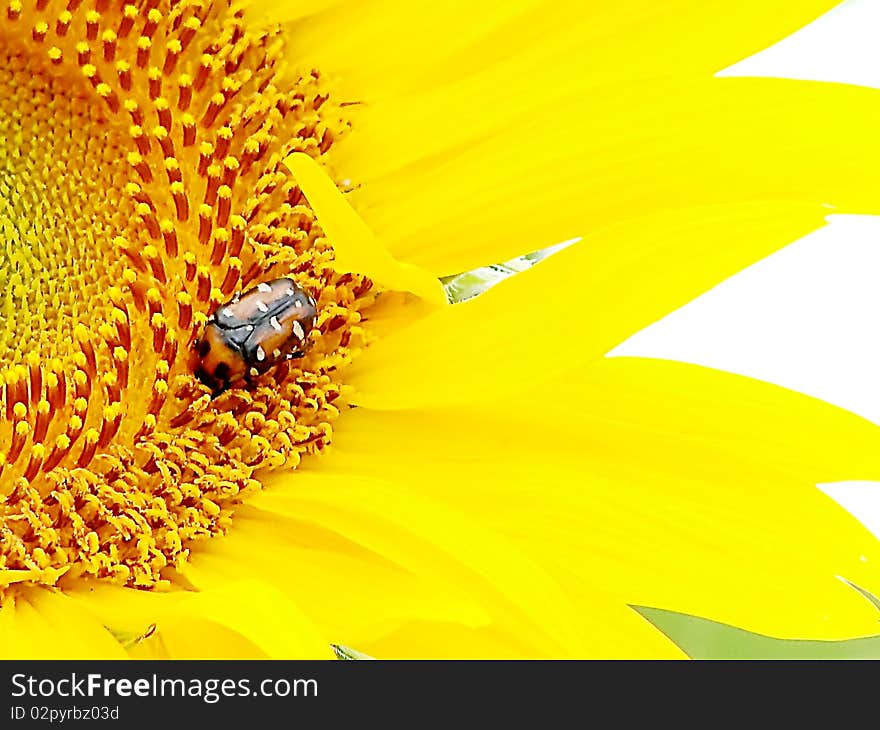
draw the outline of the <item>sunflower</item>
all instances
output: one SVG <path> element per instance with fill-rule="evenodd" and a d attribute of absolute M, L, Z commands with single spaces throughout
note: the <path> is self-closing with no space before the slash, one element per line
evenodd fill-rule
<path fill-rule="evenodd" d="M 821 224 L 824 209 L 794 198 L 823 188 L 822 174 L 792 165 L 789 179 L 765 178 L 763 157 L 781 137 L 771 123 L 790 100 L 785 83 L 712 81 L 711 73 L 767 45 L 827 8 L 829 2 L 746 2 L 494 3 L 316 2 L 236 5 L 215 1 L 3 0 L 0 30 L 0 217 L 3 293 L 0 545 L 0 645 L 4 656 L 330 657 L 332 641 L 375 656 L 677 656 L 679 651 L 628 605 L 658 605 L 770 631 L 835 636 L 870 628 L 875 615 L 835 574 L 873 590 L 877 542 L 811 487 L 817 479 L 875 476 L 878 435 L 861 420 L 812 400 L 743 379 L 677 364 L 601 358 L 622 339 L 739 269 Z M 210 316 L 237 292 L 284 275 L 316 298 L 318 316 L 303 355 L 218 393 L 193 376 L 198 343 Z M 583 241 L 467 303 L 447 307 L 439 278 L 575 237 Z"/>

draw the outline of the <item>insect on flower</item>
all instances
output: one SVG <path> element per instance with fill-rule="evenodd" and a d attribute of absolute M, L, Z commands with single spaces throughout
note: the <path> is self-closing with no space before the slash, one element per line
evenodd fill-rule
<path fill-rule="evenodd" d="M 207 321 L 203 335 L 194 346 L 198 361 L 194 371 L 198 379 L 217 393 L 221 392 L 237 382 L 266 372 L 280 362 L 304 356 L 309 334 L 316 324 L 317 306 L 314 298 L 289 278 L 278 278 L 258 285 L 236 296 L 213 312 Z"/>

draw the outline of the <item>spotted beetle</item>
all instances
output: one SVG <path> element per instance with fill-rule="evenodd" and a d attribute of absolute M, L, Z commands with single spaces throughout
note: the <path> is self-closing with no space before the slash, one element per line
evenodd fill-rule
<path fill-rule="evenodd" d="M 216 309 L 207 320 L 203 334 L 195 344 L 195 350 L 198 360 L 194 370 L 196 377 L 216 393 L 221 392 L 240 380 L 265 373 L 280 362 L 303 356 L 307 345 L 307 339 L 316 322 L 317 310 L 315 299 L 290 278 L 278 278 L 258 285 L 236 296 Z"/>

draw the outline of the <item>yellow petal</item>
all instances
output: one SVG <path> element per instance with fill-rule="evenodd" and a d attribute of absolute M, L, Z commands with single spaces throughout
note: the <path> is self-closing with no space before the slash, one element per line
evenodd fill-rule
<path fill-rule="evenodd" d="M 770 197 L 795 197 L 847 206 L 863 203 L 862 213 L 875 209 L 880 167 L 873 139 L 880 117 L 877 101 L 862 90 L 767 79 L 710 79 L 709 74 L 787 34 L 834 3 L 697 2 L 651 3 L 644 0 L 622 3 L 446 3 L 428 10 L 391 0 L 386 3 L 344 4 L 290 26 L 302 61 L 345 83 L 335 98 L 358 103 L 345 107 L 354 130 L 334 146 L 329 164 L 335 176 L 355 182 L 347 198 L 396 259 L 420 266 L 441 277 L 503 260 L 585 234 L 621 218 L 671 207 Z M 456 26 L 456 32 L 438 36 L 436 28 Z"/>
<path fill-rule="evenodd" d="M 269 654 L 246 639 L 240 634 L 222 625 L 211 623 L 195 616 L 180 615 L 162 622 L 163 627 L 146 636 L 138 637 L 131 641 L 128 647 L 129 656 L 134 659 L 159 659 L 218 660 L 281 658 L 297 658 Z"/>
<path fill-rule="evenodd" d="M 487 627 L 477 629 L 452 622 L 441 623 L 417 618 L 411 622 L 396 628 L 390 632 L 359 644 L 357 649 L 375 658 L 418 659 L 478 659 L 482 660 L 521 659 L 534 656 L 534 649 L 526 642 L 519 642 L 516 636 Z"/>
<path fill-rule="evenodd" d="M 459 624 L 424 621 L 414 621 L 389 634 L 363 644 L 358 648 L 370 656 L 421 659 L 512 659 L 545 658 L 534 654 L 534 647 L 492 627 L 473 630 Z M 592 658 L 619 659 L 660 659 L 685 658 L 684 654 L 664 640 L 652 634 L 645 625 L 640 627 L 638 617 L 629 618 L 632 612 L 622 607 L 617 624 L 631 623 L 631 637 L 621 639 L 613 646 L 604 642 L 586 655 Z M 591 602 L 584 604 L 591 606 L 591 613 L 595 614 L 595 596 L 591 596 Z M 600 626 L 596 630 L 600 632 L 605 629 Z"/>
<path fill-rule="evenodd" d="M 385 145 L 365 131 L 365 144 L 350 155 L 343 146 L 333 162 L 338 173 L 365 182 L 348 196 L 354 206 L 395 257 L 446 276 L 590 233 L 620 219 L 686 205 L 708 205 L 735 200 L 788 199 L 833 204 L 854 212 L 876 212 L 880 175 L 880 152 L 873 142 L 880 119 L 880 93 L 857 88 L 775 79 L 724 79 L 631 84 L 625 93 L 615 84 L 577 90 L 583 108 L 552 104 L 541 113 L 523 115 L 501 129 L 442 153 L 429 149 L 425 160 L 410 162 L 392 174 L 371 178 L 375 158 L 386 158 Z M 404 150 L 419 146 L 414 138 L 432 135 L 420 122 L 394 133 Z M 348 139 L 353 146 L 360 144 L 355 132 Z"/>
<path fill-rule="evenodd" d="M 634 106 L 642 91 L 634 82 L 647 75 L 653 84 L 674 67 L 680 85 L 682 76 L 703 78 L 779 39 L 834 3 L 769 3 L 700 2 L 652 3 L 639 0 L 619 3 L 482 3 L 456 8 L 445 3 L 433 12 L 456 17 L 457 28 L 486 37 L 424 69 L 425 51 L 406 61 L 385 60 L 398 66 L 393 73 L 372 71 L 370 63 L 381 62 L 381 54 L 369 53 L 369 62 L 351 60 L 353 68 L 340 72 L 346 90 L 363 102 L 346 109 L 353 119 L 355 131 L 333 153 L 356 166 L 359 180 L 371 181 L 388 172 L 442 153 L 453 154 L 498 132 L 549 125 L 554 133 L 565 129 L 590 133 L 594 114 L 608 103 L 609 90 L 618 98 L 628 90 L 624 103 Z M 379 22 L 399 20 L 416 26 L 416 33 L 434 30 L 426 22 L 424 7 L 387 8 Z M 459 31 L 442 40 L 460 44 L 464 34 Z M 341 60 L 336 56 L 318 64 L 334 69 Z M 371 19 L 377 10 L 362 4 L 359 11 Z M 389 55 L 403 52 L 391 43 L 382 48 Z M 747 32 L 733 32 L 729 24 L 749 26 Z M 347 26 L 356 33 L 365 33 L 364 24 Z M 433 41 L 426 49 L 428 54 L 439 49 Z M 356 164 L 361 158 L 369 158 L 368 167 Z M 297 39 L 309 33 L 293 28 Z M 419 42 L 412 33 L 402 42 Z M 405 89 L 398 88 L 407 79 L 412 80 Z M 370 44 L 376 36 L 364 35 Z M 518 145 L 517 153 L 529 152 Z"/>
<path fill-rule="evenodd" d="M 622 0 L 617 3 L 532 0 L 484 0 L 478 3 L 457 0 L 417 5 L 400 0 L 358 0 L 333 4 L 324 12 L 312 14 L 287 27 L 296 44 L 296 63 L 340 80 L 343 90 L 367 101 L 437 86 L 494 66 L 514 66 L 520 55 L 533 61 L 551 85 L 558 77 L 583 78 L 584 70 L 626 77 L 695 70 L 707 73 L 715 72 L 783 38 L 837 4 L 832 0 L 780 0 L 770 3 L 753 0 L 669 0 L 661 4 L 647 0 Z M 250 17 L 267 21 L 291 17 L 290 3 L 253 9 Z M 520 95 L 541 94 L 541 90 L 525 84 L 518 87 Z M 511 71 L 504 86 L 513 94 L 517 80 Z M 303 5 L 308 12 L 314 2 Z"/>
<path fill-rule="evenodd" d="M 275 587 L 252 580 L 237 580 L 229 583 L 225 586 L 189 594 L 175 612 L 184 619 L 197 624 L 212 622 L 231 630 L 257 647 L 265 657 L 291 659 L 333 659 L 332 649 L 299 608 Z M 189 634 L 190 647 L 187 653 L 193 657 L 207 656 L 198 635 Z M 214 638 L 213 647 L 215 652 L 225 656 L 228 646 L 219 638 Z M 188 632 L 181 632 L 182 640 Z"/>
<path fill-rule="evenodd" d="M 257 500 L 258 506 L 321 526 L 393 561 L 416 574 L 429 574 L 482 601 L 492 613 L 494 630 L 516 637 L 514 645 L 529 645 L 528 656 L 569 656 L 658 653 L 668 655 L 672 650 L 667 641 L 656 634 L 623 605 L 608 605 L 599 594 L 594 597 L 592 613 L 595 624 L 589 633 L 583 631 L 581 617 L 573 608 L 566 593 L 537 565 L 496 532 L 472 521 L 461 511 L 414 494 L 413 489 L 373 477 L 354 477 L 350 472 L 321 470 L 314 473 L 302 472 L 286 477 L 267 478 L 268 488 Z M 465 643 L 456 648 L 460 656 L 475 656 Z M 395 655 L 411 655 L 412 650 L 404 646 L 396 649 Z M 384 644 L 389 651 L 396 647 L 386 635 Z M 459 625 L 457 635 L 466 636 Z"/>
<path fill-rule="evenodd" d="M 357 389 L 353 399 L 358 405 L 389 409 L 480 401 L 524 390 L 581 362 L 596 359 L 634 333 L 749 264 L 822 225 L 823 211 L 817 206 L 753 203 L 684 210 L 641 218 L 599 231 L 530 269 L 503 282 L 473 300 L 441 310 L 376 343 L 354 363 L 346 378 Z"/>
<path fill-rule="evenodd" d="M 398 262 L 382 246 L 354 211 L 336 186 L 327 176 L 324 170 L 310 157 L 302 153 L 294 153 L 284 160 L 317 215 L 317 219 L 333 243 L 336 264 L 341 270 L 355 272 L 367 275 L 387 290 L 412 292 L 427 301 L 439 305 L 446 305 L 446 297 L 442 286 L 437 278 L 412 265 Z"/>
<path fill-rule="evenodd" d="M 342 4 L 343 0 L 291 0 L 281 3 L 271 0 L 247 0 L 246 9 L 250 20 L 267 24 L 286 23 L 297 21 L 325 10 L 333 6 Z"/>
<path fill-rule="evenodd" d="M 672 465 L 685 456 L 690 448 L 713 453 L 712 464 L 729 463 L 761 480 L 774 476 L 826 482 L 850 479 L 880 481 L 880 428 L 866 419 L 822 401 L 761 381 L 684 363 L 636 358 L 609 358 L 543 383 L 532 384 L 504 401 L 400 411 L 352 410 L 338 426 L 333 451 L 319 462 L 320 469 L 341 461 L 364 473 L 382 474 L 384 460 L 399 451 L 393 462 L 414 470 L 426 453 L 458 473 L 462 467 L 498 461 L 525 466 L 543 457 L 532 453 L 531 445 L 553 453 L 552 459 L 596 460 L 596 466 L 625 461 L 631 453 L 627 440 L 634 431 L 656 458 L 664 458 Z M 419 445 L 414 451 L 397 448 L 398 439 Z M 585 440 L 589 442 L 590 453 L 583 452 Z"/>
<path fill-rule="evenodd" d="M 415 5 L 397 0 L 357 0 L 338 4 L 326 12 L 311 16 L 290 24 L 286 29 L 296 45 L 296 67 L 321 69 L 321 74 L 338 81 L 343 94 L 353 94 L 352 100 L 377 98 L 391 92 L 432 85 L 440 80 L 462 73 L 460 68 L 446 70 L 440 60 L 469 49 L 528 10 L 542 8 L 541 0 L 514 0 L 504 3 L 494 0 L 478 3 L 469 3 L 459 0 Z M 261 12 L 255 8 L 250 15 L 255 20 L 274 21 L 275 11 Z"/>
<path fill-rule="evenodd" d="M 236 514 L 236 526 L 229 536 L 196 547 L 185 573 L 195 585 L 208 590 L 224 585 L 243 574 L 251 575 L 254 579 L 273 584 L 298 603 L 330 642 L 358 647 L 374 642 L 414 620 L 429 622 L 451 622 L 475 629 L 491 622 L 485 609 L 460 591 L 440 582 L 431 573 L 415 573 L 339 534 L 296 518 L 247 507 Z"/>
<path fill-rule="evenodd" d="M 77 602 L 57 591 L 39 588 L 27 588 L 17 593 L 14 599 L 4 601 L 0 614 L 0 659 L 117 659 L 126 657 L 123 647 L 103 625 L 78 606 Z"/>
<path fill-rule="evenodd" d="M 864 420 L 807 397 L 736 376 L 667 363 L 608 360 L 593 375 L 581 373 L 544 385 L 526 384 L 521 393 L 501 403 L 395 412 L 358 409 L 348 414 L 335 434 L 334 449 L 319 465 L 324 473 L 348 472 L 350 484 L 380 475 L 406 493 L 417 492 L 467 515 L 506 537 L 553 575 L 569 596 L 607 594 L 623 605 L 653 605 L 712 618 L 755 631 L 789 637 L 838 638 L 876 632 L 876 610 L 837 576 L 877 593 L 880 544 L 865 528 L 814 486 L 815 478 L 880 477 L 878 429 Z M 596 619 L 584 599 L 581 617 L 587 627 Z"/>
<path fill-rule="evenodd" d="M 125 588 L 102 581 L 68 581 L 64 587 L 65 593 L 94 621 L 108 627 L 131 657 L 155 659 L 264 658 L 267 654 L 233 630 L 190 612 L 177 610 L 188 597 L 187 592 L 179 590 L 166 593 Z"/>
<path fill-rule="evenodd" d="M 50 569 L 45 570 L 29 569 L 0 569 L 0 587 L 8 586 L 18 583 L 35 580 L 36 581 L 44 581 L 50 585 L 66 572 L 66 569 Z"/>
<path fill-rule="evenodd" d="M 656 149 L 678 145 L 678 137 L 700 141 L 738 129 L 738 100 L 725 100 L 701 85 L 711 74 L 788 34 L 835 4 L 826 0 L 776 3 L 680 0 L 668 4 L 635 0 L 619 3 L 449 2 L 427 7 L 391 1 L 343 3 L 289 26 L 299 69 L 321 69 L 322 79 L 337 81 L 334 98 L 344 103 L 354 131 L 333 147 L 330 163 L 339 178 L 355 181 L 350 199 L 397 258 L 429 268 L 440 276 L 505 259 L 582 234 L 586 226 L 607 224 L 608 182 L 614 192 L 651 184 L 659 190 L 643 196 L 650 206 L 680 200 L 704 186 L 676 173 L 708 162 L 703 149 L 672 164 L 668 158 L 656 164 L 650 159 Z M 761 117 L 767 114 L 766 100 L 751 105 Z M 614 155 L 610 181 L 605 160 Z M 664 192 L 671 181 L 684 189 Z M 448 26 L 456 32 L 437 33 Z"/>
<path fill-rule="evenodd" d="M 69 595 L 82 609 L 123 638 L 130 652 L 138 657 L 187 658 L 333 658 L 329 645 L 293 602 L 275 587 L 239 574 L 206 590 L 157 593 L 122 588 L 97 581 L 80 582 L 66 589 Z"/>
<path fill-rule="evenodd" d="M 673 461 L 679 451 L 693 447 L 717 451 L 716 461 L 724 459 L 757 467 L 765 477 L 778 473 L 815 482 L 855 479 L 880 481 L 880 428 L 865 419 L 823 401 L 761 381 L 684 363 L 637 358 L 614 358 L 602 360 L 585 371 L 567 376 L 554 388 L 567 394 L 558 407 L 581 409 L 582 420 L 606 434 L 637 427 L 644 437 L 654 437 L 656 454 Z M 626 441 L 620 431 L 618 442 Z"/>

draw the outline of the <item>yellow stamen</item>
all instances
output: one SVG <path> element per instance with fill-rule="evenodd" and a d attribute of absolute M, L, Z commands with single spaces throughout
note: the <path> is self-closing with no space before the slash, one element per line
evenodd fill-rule
<path fill-rule="evenodd" d="M 283 72 L 279 33 L 251 30 L 228 2 L 150 0 L 142 6 L 48 0 L 0 0 L 0 277 L 7 283 L 0 298 L 0 390 L 4 420 L 0 421 L 0 468 L 4 498 L 0 506 L 0 587 L 29 582 L 52 584 L 61 576 L 91 575 L 138 587 L 167 587 L 170 574 L 185 562 L 191 542 L 226 532 L 237 504 L 259 486 L 257 469 L 290 467 L 329 444 L 341 390 L 337 372 L 365 342 L 361 312 L 376 297 L 370 279 L 333 269 L 333 250 L 282 160 L 299 151 L 320 159 L 348 129 L 316 71 L 299 78 Z M 267 279 L 291 275 L 319 301 L 320 317 L 305 358 L 280 365 L 247 387 L 235 387 L 216 397 L 193 377 L 192 348 L 211 312 L 236 291 Z"/>

